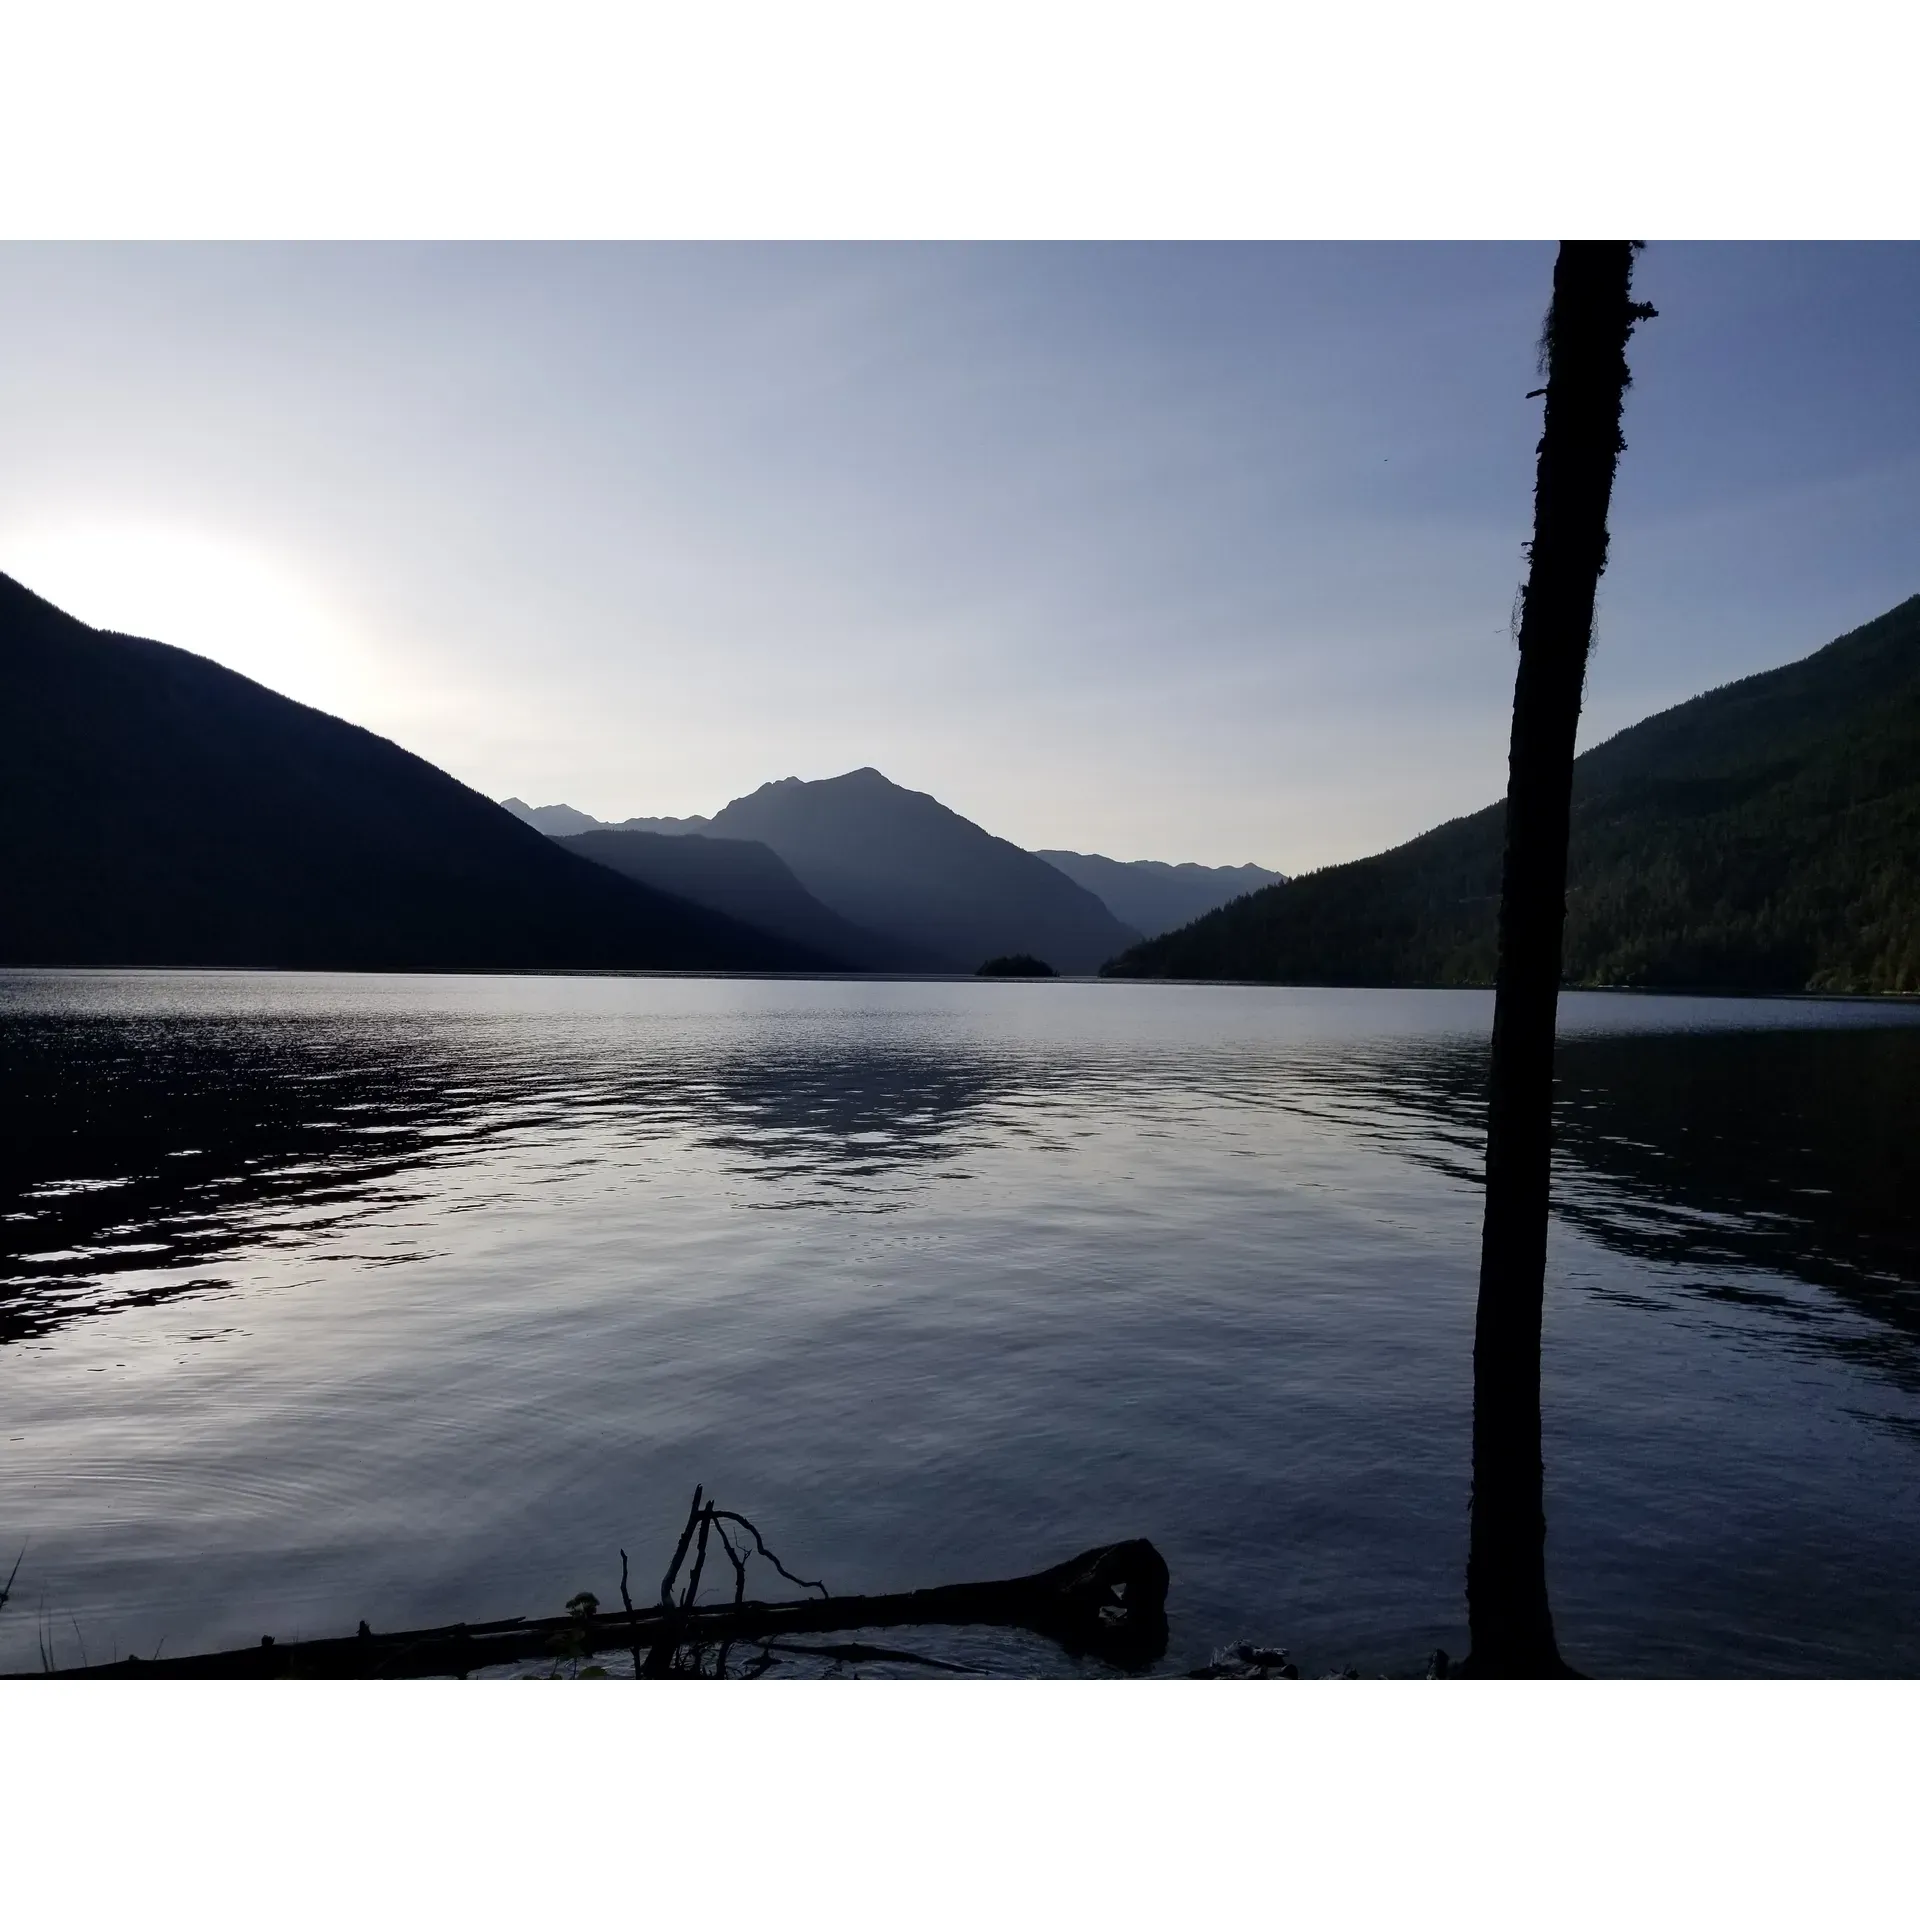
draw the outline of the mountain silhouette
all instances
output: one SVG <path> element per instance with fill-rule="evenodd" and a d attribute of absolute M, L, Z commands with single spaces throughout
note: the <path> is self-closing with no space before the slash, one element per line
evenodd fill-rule
<path fill-rule="evenodd" d="M 1038 857 L 988 833 L 927 795 L 900 787 L 869 767 L 833 779 L 775 781 L 719 810 L 710 832 L 761 841 L 776 852 L 810 893 L 845 919 L 926 951 L 948 970 L 971 972 L 987 959 L 1014 952 L 1032 954 L 1065 973 L 1088 973 L 1138 939 L 1137 931 L 1118 920 L 1099 899 Z"/>
<path fill-rule="evenodd" d="M 712 824 L 703 816 L 650 818 L 638 817 L 619 822 L 602 821 L 566 804 L 557 804 L 535 807 L 517 798 L 510 797 L 501 803 L 511 814 L 551 837 L 571 837 L 597 830 L 638 831 L 678 835 L 702 832 Z"/>
<path fill-rule="evenodd" d="M 665 893 L 703 905 L 750 926 L 834 957 L 845 969 L 908 972 L 938 970 L 927 953 L 855 925 L 830 910 L 806 890 L 777 854 L 760 842 L 690 832 L 673 836 L 624 826 L 596 830 L 558 839 L 556 844 Z"/>
<path fill-rule="evenodd" d="M 1629 728 L 1575 760 L 1564 969 L 1568 984 L 1761 991 L 1920 991 L 1920 595 L 1800 661 L 1712 691 Z M 1324 869 L 1257 893 L 1130 951 L 1106 969 L 1115 975 L 1262 980 L 1327 985 L 1484 985 L 1493 981 L 1505 811 L 1498 803 L 1372 858 Z"/>
<path fill-rule="evenodd" d="M 8 828 L 0 844 L 0 963 L 18 965 L 225 965 L 302 968 L 598 968 L 791 969 L 830 964 L 822 955 L 629 880 L 563 849 L 436 768 L 373 734 L 289 700 L 203 658 L 162 643 L 94 630 L 0 574 L 0 803 Z"/>
<path fill-rule="evenodd" d="M 534 808 L 519 799 L 510 797 L 501 803 L 508 812 L 549 837 L 561 837 L 581 834 L 600 828 L 606 824 L 572 807 L 562 804 Z"/>
<path fill-rule="evenodd" d="M 849 965 L 891 971 L 973 971 L 962 959 L 1016 915 L 1028 915 L 1071 960 L 1065 971 L 1090 971 L 1094 954 L 1111 954 L 1134 937 L 1188 921 L 1215 904 L 1279 877 L 1257 868 L 1214 869 L 1149 862 L 1126 864 L 1075 854 L 1028 855 L 939 805 L 866 769 L 837 781 L 772 783 L 714 816 L 642 817 L 606 824 L 564 803 L 534 807 L 514 797 L 501 803 L 520 819 L 614 869 L 769 930 L 850 956 Z M 1125 915 L 1072 862 L 1101 879 L 1111 870 L 1115 887 L 1160 909 L 1141 919 Z M 1117 931 L 1077 899 L 1023 864 L 1032 857 L 1049 864 L 1107 909 Z M 832 908 L 800 882 L 795 865 L 806 865 L 824 887 L 864 908 L 874 926 Z M 790 861 L 740 823 L 772 820 L 794 851 Z M 758 846 L 764 860 L 736 852 L 707 859 L 696 850 L 702 845 Z M 648 845 L 622 847 L 604 835 L 636 835 Z M 670 835 L 679 851 L 657 844 Z"/>
<path fill-rule="evenodd" d="M 1149 860 L 1122 862 L 1100 855 L 1042 849 L 1036 855 L 1100 898 L 1115 916 L 1150 937 L 1175 929 L 1234 899 L 1283 880 L 1286 876 L 1250 863 L 1235 867 L 1209 867 L 1190 862 L 1175 864 Z"/>

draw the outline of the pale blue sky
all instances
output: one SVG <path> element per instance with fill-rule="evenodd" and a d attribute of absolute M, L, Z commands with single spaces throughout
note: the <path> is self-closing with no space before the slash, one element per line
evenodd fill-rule
<path fill-rule="evenodd" d="M 85 617 L 195 648 L 396 739 L 484 791 L 622 815 L 709 811 L 767 779 L 874 765 L 1025 845 L 1302 868 L 1375 850 L 1500 794 L 1513 661 L 1508 622 L 1531 510 L 1536 338 L 1552 272 L 1550 245 L 1345 247 L 0 247 L 0 566 Z M 1920 589 L 1920 246 L 1656 246 L 1638 280 L 1662 316 L 1640 333 L 1584 739 L 1817 645 Z"/>

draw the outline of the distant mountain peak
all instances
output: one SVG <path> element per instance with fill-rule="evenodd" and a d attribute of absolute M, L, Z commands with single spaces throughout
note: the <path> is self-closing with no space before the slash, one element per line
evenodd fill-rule
<path fill-rule="evenodd" d="M 843 918 L 939 956 L 946 967 L 969 973 L 988 957 L 1013 952 L 1032 952 L 1064 972 L 1089 972 L 1129 942 L 1131 923 L 1122 921 L 1094 894 L 1029 852 L 987 831 L 929 795 L 901 786 L 870 765 L 822 780 L 781 779 L 733 802 L 713 817 L 712 832 L 764 842 L 786 862 L 805 888 Z"/>
<path fill-rule="evenodd" d="M 500 803 L 504 809 L 526 824 L 551 837 L 567 836 L 594 830 L 605 824 L 592 816 L 565 804 L 532 806 L 516 797 L 510 797 Z"/>
<path fill-rule="evenodd" d="M 711 824 L 705 816 L 671 817 L 635 817 L 616 822 L 604 821 L 564 803 L 533 807 L 517 797 L 509 797 L 499 803 L 505 810 L 549 837 L 570 838 L 599 830 L 647 832 L 657 834 L 686 835 L 704 832 Z"/>
<path fill-rule="evenodd" d="M 809 780 L 801 776 L 791 775 L 764 783 L 756 792 L 783 791 L 806 788 L 825 789 L 843 789 L 858 785 L 875 786 L 903 794 L 915 791 L 890 779 L 873 766 L 863 766 L 841 774 Z"/>

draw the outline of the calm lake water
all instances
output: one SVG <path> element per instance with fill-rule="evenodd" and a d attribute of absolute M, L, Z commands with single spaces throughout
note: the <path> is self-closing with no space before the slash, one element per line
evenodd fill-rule
<path fill-rule="evenodd" d="M 696 1480 L 757 1519 L 788 1563 L 843 1592 L 1024 1572 L 1108 1539 L 1147 1534 L 1172 1565 L 1172 1672 L 1243 1636 L 1288 1646 L 1306 1670 L 1419 1671 L 1436 1645 L 1463 1652 L 1472 1325 L 1488 995 L 1078 983 L 0 972 L 0 1567 L 26 1551 L 0 1630 L 0 1669 L 119 1655 L 556 1609 L 581 1586 L 615 1594 L 621 1545 L 654 1587 Z M 1570 995 L 1562 1004 L 1562 1116 L 1545 1340 L 1550 1577 L 1564 1650 L 1591 1673 L 1916 1674 L 1920 1652 L 1920 1016 L 1893 1006 Z M 1015 1669 L 1071 1670 L 1028 1648 Z"/>

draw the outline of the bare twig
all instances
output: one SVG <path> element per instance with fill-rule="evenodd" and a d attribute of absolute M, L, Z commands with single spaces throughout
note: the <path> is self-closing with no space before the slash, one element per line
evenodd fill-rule
<path fill-rule="evenodd" d="M 735 1586 L 734 1605 L 744 1605 L 748 1557 L 736 1550 L 723 1525 L 716 1524 L 716 1530 L 723 1548 L 735 1571 Z"/>
<path fill-rule="evenodd" d="M 627 1623 L 631 1629 L 635 1626 L 634 1610 L 629 1589 L 629 1564 L 626 1549 L 620 1548 L 621 1570 L 620 1591 Z M 641 1641 L 636 1632 L 632 1645 L 635 1678 L 641 1677 L 643 1658 Z"/>
<path fill-rule="evenodd" d="M 708 1501 L 702 1513 L 698 1527 L 694 1561 L 681 1602 L 682 1609 L 691 1609 L 697 1602 L 699 1587 L 714 1519 L 714 1502 Z"/>
<path fill-rule="evenodd" d="M 752 1536 L 757 1550 L 768 1561 L 782 1577 L 798 1587 L 816 1589 L 823 1598 L 831 1598 L 825 1585 L 817 1580 L 804 1579 L 791 1573 L 766 1545 L 757 1527 L 742 1515 L 722 1509 L 715 1517 L 736 1523 Z"/>
<path fill-rule="evenodd" d="M 699 1521 L 704 1488 L 696 1484 L 688 1517 L 660 1590 L 662 1608 L 671 1612 L 674 1606 L 673 1587 Z"/>
<path fill-rule="evenodd" d="M 734 1604 L 736 1608 L 744 1606 L 748 1562 L 749 1556 L 737 1550 L 723 1522 L 716 1519 L 713 1526 L 723 1549 L 735 1571 Z M 733 1638 L 729 1637 L 721 1643 L 716 1661 L 715 1678 L 726 1678 L 726 1662 L 733 1643 Z"/>
<path fill-rule="evenodd" d="M 745 1609 L 747 1568 L 753 1551 L 758 1551 L 786 1581 L 800 1588 L 817 1590 L 823 1599 L 830 1598 L 824 1584 L 795 1576 L 769 1548 L 756 1525 L 741 1513 L 718 1509 L 715 1500 L 703 1500 L 704 1487 L 698 1487 L 663 1587 L 662 1622 L 671 1627 L 693 1616 L 698 1607 L 700 1586 L 710 1542 L 716 1535 L 735 1573 L 734 1609 Z M 643 1662 L 636 1656 L 636 1677 L 705 1677 L 702 1641 L 689 1641 L 676 1629 L 655 1640 Z M 725 1677 L 726 1663 L 735 1635 L 728 1631 L 719 1640 L 712 1678 Z M 673 1586 L 691 1545 L 693 1562 L 676 1606 L 672 1598 Z M 751 1550 L 736 1543 L 728 1531 L 729 1524 L 739 1527 L 754 1542 Z"/>
<path fill-rule="evenodd" d="M 676 1606 L 672 1589 L 697 1531 L 701 1537 L 700 1561 L 696 1563 L 690 1583 L 690 1590 L 697 1582 L 701 1563 L 704 1559 L 705 1535 L 709 1524 L 702 1510 L 704 1487 L 697 1483 L 687 1518 L 661 1586 L 660 1617 L 665 1630 L 652 1644 L 638 1674 L 645 1678 L 666 1678 L 675 1674 L 680 1637 L 674 1629 L 677 1616 L 691 1600 Z"/>

